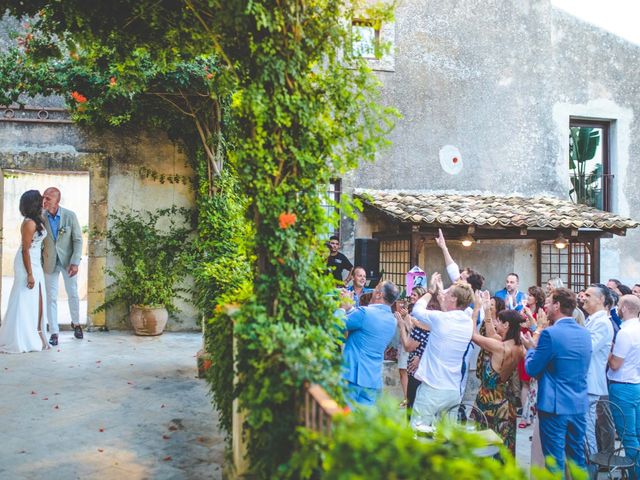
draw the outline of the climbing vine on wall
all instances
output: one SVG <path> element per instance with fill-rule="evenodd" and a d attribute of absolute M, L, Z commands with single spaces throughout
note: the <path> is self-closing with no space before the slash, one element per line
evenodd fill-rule
<path fill-rule="evenodd" d="M 289 457 L 298 447 L 296 398 L 305 379 L 314 379 L 339 397 L 339 321 L 332 316 L 336 303 L 332 282 L 325 272 L 326 249 L 323 243 L 327 222 L 319 195 L 332 177 L 339 176 L 364 160 L 372 160 L 392 125 L 394 111 L 379 104 L 379 83 L 362 59 L 349 57 L 352 33 L 349 19 L 363 16 L 357 1 L 333 0 L 178 1 L 124 0 L 113 10 L 111 2 L 71 0 L 52 3 L 39 0 L 25 0 L 18 6 L 10 5 L 15 13 L 39 14 L 44 32 L 65 36 L 80 47 L 68 51 L 87 58 L 90 66 L 100 65 L 105 54 L 118 67 L 99 78 L 89 77 L 85 88 L 66 92 L 78 120 L 105 116 L 111 111 L 97 100 L 119 90 L 132 70 L 144 68 L 148 59 L 175 87 L 177 95 L 157 100 L 186 102 L 177 78 L 167 66 L 176 67 L 188 57 L 187 73 L 200 75 L 199 82 L 217 82 L 216 99 L 230 98 L 229 109 L 219 108 L 208 130 L 196 125 L 190 138 L 199 139 L 207 157 L 207 171 L 199 176 L 212 191 L 223 185 L 215 179 L 224 146 L 236 177 L 234 194 L 242 198 L 240 211 L 245 212 L 251 235 L 223 236 L 239 246 L 228 251 L 225 259 L 247 258 L 252 262 L 244 280 L 244 267 L 234 263 L 211 263 L 200 279 L 218 279 L 221 271 L 233 272 L 233 284 L 212 303 L 207 300 L 205 309 L 215 308 L 212 323 L 217 328 L 210 347 L 229 359 L 231 323 L 235 337 L 237 381 L 232 391 L 244 413 L 244 431 L 251 471 L 258 478 L 283 477 Z M 232 369 L 225 363 L 213 366 L 226 370 L 213 380 L 215 400 L 224 402 L 223 424 L 229 428 L 229 398 L 219 388 L 230 387 Z M 209 231 L 200 227 L 200 240 L 214 250 L 220 217 L 212 203 L 222 199 L 217 197 L 207 206 Z M 390 9 L 367 9 L 366 15 L 376 23 L 390 19 Z M 173 106 L 184 115 L 195 113 L 185 102 Z M 111 123 L 117 124 L 122 117 L 122 107 L 113 112 Z M 213 129 L 222 124 L 222 137 Z"/>

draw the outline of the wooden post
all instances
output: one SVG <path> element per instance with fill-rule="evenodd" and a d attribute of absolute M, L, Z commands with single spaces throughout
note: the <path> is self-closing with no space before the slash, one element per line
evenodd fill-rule
<path fill-rule="evenodd" d="M 411 263 L 410 268 L 413 268 L 413 266 L 419 266 L 419 261 L 420 253 L 424 246 L 426 239 L 424 235 L 418 232 L 418 225 L 413 225 L 412 229 L 410 245 L 411 250 L 410 255 L 410 261 Z"/>
<path fill-rule="evenodd" d="M 243 478 L 249 470 L 249 463 L 247 459 L 247 446 L 243 434 L 243 427 L 245 420 L 245 413 L 240 408 L 237 397 L 232 404 L 232 444 L 233 472 L 229 472 L 232 478 Z M 235 367 L 235 360 L 237 353 L 237 340 L 234 335 L 233 341 L 234 373 L 234 388 L 238 380 L 238 373 Z M 229 311 L 230 317 L 233 313 Z"/>

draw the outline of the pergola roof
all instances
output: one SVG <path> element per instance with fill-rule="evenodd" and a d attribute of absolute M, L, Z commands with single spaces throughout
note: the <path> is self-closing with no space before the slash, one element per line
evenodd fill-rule
<path fill-rule="evenodd" d="M 611 213 L 557 198 L 544 196 L 534 197 L 485 195 L 458 193 L 404 192 L 380 190 L 356 189 L 355 196 L 359 198 L 367 205 L 402 222 L 416 225 L 471 226 L 483 228 L 515 228 L 564 230 L 596 229 L 617 234 L 624 234 L 626 229 L 640 226 L 640 222 Z"/>

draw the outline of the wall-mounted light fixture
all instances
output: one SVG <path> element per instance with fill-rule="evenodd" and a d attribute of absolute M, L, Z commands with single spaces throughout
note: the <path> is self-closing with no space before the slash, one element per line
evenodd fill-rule
<path fill-rule="evenodd" d="M 557 238 L 553 241 L 555 247 L 560 250 L 566 248 L 568 244 L 568 240 L 560 233 Z"/>
<path fill-rule="evenodd" d="M 474 237 L 471 235 L 475 233 L 475 226 L 471 225 L 470 224 L 467 228 L 467 233 L 460 239 L 462 244 L 464 247 L 468 247 L 472 245 L 475 241 Z"/>
<path fill-rule="evenodd" d="M 464 235 L 461 239 L 461 242 L 464 247 L 468 247 L 472 245 L 475 241 L 475 240 L 471 235 L 467 234 L 468 235 Z"/>

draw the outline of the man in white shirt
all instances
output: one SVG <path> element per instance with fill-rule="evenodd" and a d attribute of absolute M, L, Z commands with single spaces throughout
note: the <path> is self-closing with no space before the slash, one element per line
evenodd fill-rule
<path fill-rule="evenodd" d="M 597 446 L 595 433 L 596 411 L 596 405 L 601 396 L 608 395 L 606 368 L 609 354 L 613 340 L 613 327 L 608 314 L 608 310 L 605 306 L 609 292 L 608 288 L 602 284 L 593 284 L 585 291 L 583 308 L 589 316 L 585 321 L 585 325 L 591 336 L 592 353 L 587 378 L 587 382 L 589 402 L 589 410 L 587 416 L 587 430 L 586 435 L 589 452 L 597 452 Z"/>
<path fill-rule="evenodd" d="M 414 377 L 422 382 L 417 391 L 411 418 L 411 427 L 415 428 L 421 425 L 432 425 L 440 413 L 458 404 L 461 398 L 460 387 L 463 374 L 462 369 L 463 359 L 473 333 L 473 322 L 465 310 L 473 301 L 473 291 L 467 283 L 456 283 L 447 290 L 442 301 L 443 311 L 427 310 L 427 305 L 433 293 L 433 289 L 416 302 L 411 315 L 429 328 L 431 333 L 427 345 Z M 441 288 L 440 274 L 435 273 L 432 279 L 432 286 L 435 282 Z"/>
<path fill-rule="evenodd" d="M 441 229 L 438 229 L 438 235 L 435 239 L 437 245 L 442 251 L 445 262 L 447 273 L 452 283 L 454 283 L 459 280 L 467 283 L 471 286 L 474 293 L 481 290 L 484 284 L 485 279 L 481 274 L 468 267 L 461 269 L 452 257 L 448 249 L 445 238 Z M 462 370 L 463 374 L 460 386 L 461 397 L 463 397 L 466 389 L 468 376 L 470 371 L 474 370 L 480 350 L 481 349 L 471 341 L 464 356 Z M 484 321 L 484 309 L 479 309 L 478 324 L 478 328 Z M 473 313 L 473 306 L 472 303 L 465 311 L 471 318 Z"/>
<path fill-rule="evenodd" d="M 622 440 L 627 456 L 636 456 L 640 447 L 640 348 L 640 298 L 634 295 L 623 295 L 620 300 L 618 306 L 618 312 L 622 321 L 621 328 L 616 338 L 615 343 L 608 359 L 609 369 L 607 374 L 609 383 L 609 400 L 619 406 L 622 410 L 624 416 L 620 416 L 618 410 L 614 409 L 613 414 L 617 432 L 624 432 Z M 640 478 L 640 468 L 636 461 L 635 478 Z"/>

